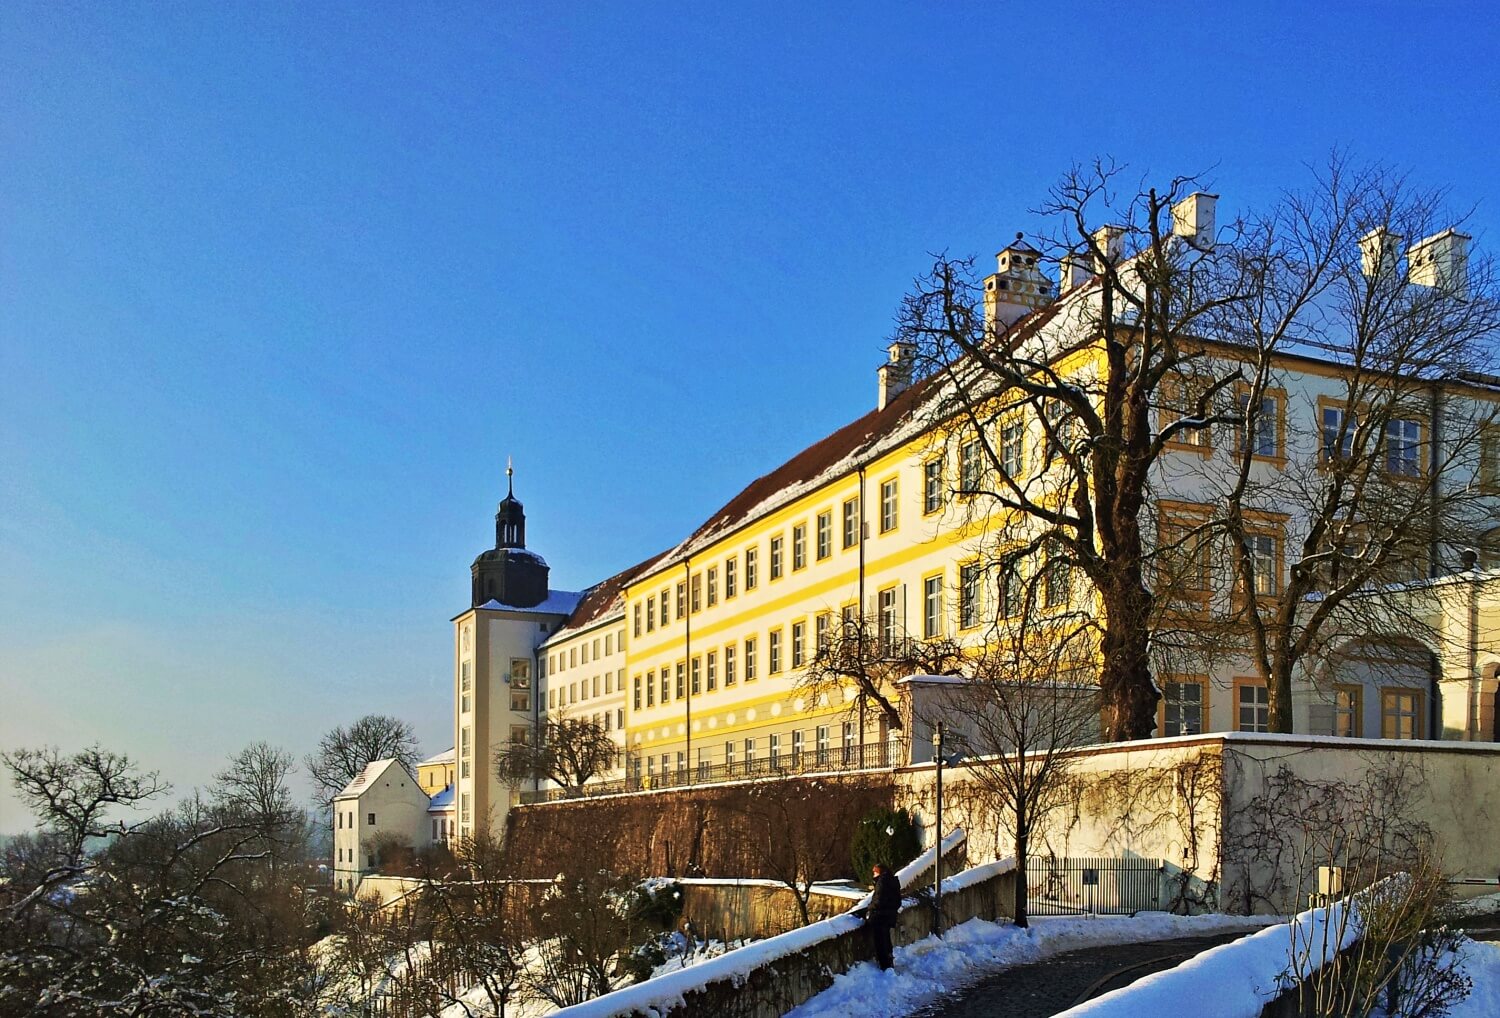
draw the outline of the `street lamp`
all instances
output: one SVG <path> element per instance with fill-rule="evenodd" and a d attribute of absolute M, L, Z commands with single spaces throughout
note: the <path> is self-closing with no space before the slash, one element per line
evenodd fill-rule
<path fill-rule="evenodd" d="M 945 765 L 951 766 L 963 758 L 963 752 L 955 752 L 945 757 L 943 752 L 944 732 L 944 724 L 940 720 L 935 726 L 933 742 L 936 767 L 935 819 L 936 833 L 934 868 L 935 872 L 934 893 L 935 916 L 934 923 L 936 936 L 942 937 L 942 864 L 943 842 L 943 770 Z"/>

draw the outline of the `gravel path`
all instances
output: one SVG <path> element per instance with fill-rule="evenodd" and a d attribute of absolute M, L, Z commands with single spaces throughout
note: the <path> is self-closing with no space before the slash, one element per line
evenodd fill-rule
<path fill-rule="evenodd" d="M 1011 968 L 916 1013 L 917 1018 L 1048 1018 L 1078 1003 L 1078 997 L 1106 977 L 1127 966 L 1141 965 L 1097 988 L 1097 994 L 1121 987 L 1150 973 L 1172 967 L 1191 956 L 1216 945 L 1239 939 L 1244 933 L 1230 934 L 1091 948 L 1059 955 L 1043 962 Z"/>

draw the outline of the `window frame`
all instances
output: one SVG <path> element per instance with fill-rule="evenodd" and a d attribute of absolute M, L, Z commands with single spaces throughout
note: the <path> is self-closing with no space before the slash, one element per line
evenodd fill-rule
<path fill-rule="evenodd" d="M 1158 708 L 1158 729 L 1162 737 L 1180 737 L 1206 734 L 1211 729 L 1210 697 L 1211 684 L 1207 675 L 1197 674 L 1170 674 L 1162 676 L 1162 698 Z M 1200 694 L 1196 705 L 1198 712 L 1198 730 L 1194 732 L 1169 732 L 1168 708 L 1172 705 L 1169 686 L 1176 686 L 1180 689 L 1187 686 L 1196 686 Z M 1180 712 L 1184 703 L 1191 702 L 1179 700 L 1177 704 L 1179 712 L 1178 727 L 1182 724 Z"/>
<path fill-rule="evenodd" d="M 1419 741 L 1425 738 L 1426 697 L 1424 691 L 1417 687 L 1382 686 L 1380 690 L 1381 698 L 1381 738 L 1396 741 Z M 1412 734 L 1408 736 L 1390 733 L 1390 723 L 1393 718 L 1404 718 L 1409 716 L 1412 724 Z M 1404 712 L 1392 710 L 1391 701 L 1396 698 L 1408 696 L 1412 698 L 1412 708 L 1409 715 Z"/>
<path fill-rule="evenodd" d="M 1253 732 L 1270 732 L 1269 717 L 1270 711 L 1268 682 L 1257 677 L 1235 677 L 1233 681 L 1233 716 L 1234 731 Z M 1248 705 L 1256 711 L 1264 710 L 1265 718 L 1264 727 L 1244 727 L 1244 711 L 1246 707 L 1243 694 L 1245 689 L 1256 689 L 1263 690 L 1265 694 L 1265 702 Z"/>

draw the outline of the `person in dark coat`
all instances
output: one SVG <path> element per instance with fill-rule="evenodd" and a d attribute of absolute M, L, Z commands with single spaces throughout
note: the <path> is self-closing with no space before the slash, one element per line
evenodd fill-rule
<path fill-rule="evenodd" d="M 893 968 L 893 950 L 891 934 L 897 920 L 902 897 L 901 889 L 897 879 L 884 864 L 876 863 L 873 868 L 874 886 L 865 921 L 866 927 L 870 930 L 877 962 L 882 971 Z"/>

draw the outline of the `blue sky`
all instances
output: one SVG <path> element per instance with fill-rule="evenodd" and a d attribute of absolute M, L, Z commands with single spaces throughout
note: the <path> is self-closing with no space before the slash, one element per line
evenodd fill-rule
<path fill-rule="evenodd" d="M 554 587 L 579 588 L 673 543 L 751 478 L 870 407 L 893 308 L 931 250 L 988 255 L 1036 220 L 1028 212 L 1070 162 L 1105 154 L 1157 175 L 1208 170 L 1225 215 L 1267 201 L 1338 144 L 1452 190 L 1484 247 L 1496 238 L 1500 25 L 1487 4 L 1069 5 L 264 4 L 0 5 L 0 695 L 0 746 L 103 743 L 131 753 L 184 789 L 205 780 L 230 750 L 261 737 L 303 754 L 326 728 L 372 710 L 408 717 L 431 752 L 449 745 L 449 618 L 467 606 L 469 561 L 490 542 L 506 455 L 514 455 L 532 546 L 551 561 Z M 28 826 L 17 802 L 0 792 L 0 833 Z"/>

